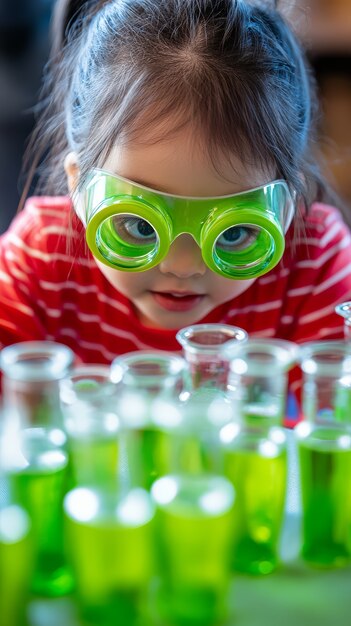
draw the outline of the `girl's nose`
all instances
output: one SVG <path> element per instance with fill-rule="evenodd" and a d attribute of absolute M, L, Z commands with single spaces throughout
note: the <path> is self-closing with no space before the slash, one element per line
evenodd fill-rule
<path fill-rule="evenodd" d="M 201 251 L 199 247 L 191 235 L 186 234 L 182 234 L 175 239 L 171 245 L 167 255 L 161 262 L 159 265 L 159 270 L 165 274 L 169 273 L 181 278 L 185 278 L 197 275 L 203 275 L 206 271 L 207 267 L 202 258 Z"/>

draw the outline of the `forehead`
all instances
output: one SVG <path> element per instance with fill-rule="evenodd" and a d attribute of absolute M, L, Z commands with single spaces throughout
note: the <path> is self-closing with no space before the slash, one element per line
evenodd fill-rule
<path fill-rule="evenodd" d="M 203 144 L 195 140 L 189 131 L 185 129 L 163 140 L 152 140 L 146 136 L 142 142 L 122 142 L 114 146 L 106 160 L 102 165 L 103 169 L 152 188 L 170 194 L 190 196 L 214 196 L 229 195 L 257 187 L 266 183 L 274 178 L 275 171 L 263 170 L 253 165 L 248 165 L 242 162 L 238 155 L 219 156 L 214 164 Z"/>

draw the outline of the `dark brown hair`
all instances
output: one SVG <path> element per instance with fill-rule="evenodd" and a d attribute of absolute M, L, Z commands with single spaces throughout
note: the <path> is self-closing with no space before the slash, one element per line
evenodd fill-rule
<path fill-rule="evenodd" d="M 215 165 L 218 155 L 240 155 L 243 163 L 270 166 L 309 204 L 324 193 L 325 186 L 316 163 L 314 152 L 314 129 L 315 103 L 314 82 L 301 48 L 273 2 L 252 2 L 241 0 L 111 0 L 83 2 L 78 0 L 59 0 L 56 5 L 51 60 L 46 70 L 40 118 L 31 143 L 36 155 L 33 167 L 41 160 L 41 192 L 58 193 L 67 191 L 62 161 L 69 150 L 77 151 L 82 176 L 92 167 L 101 165 L 117 140 L 142 141 L 144 131 L 157 121 L 157 128 L 164 120 L 167 130 L 154 138 L 155 142 L 187 125 L 198 134 Z"/>

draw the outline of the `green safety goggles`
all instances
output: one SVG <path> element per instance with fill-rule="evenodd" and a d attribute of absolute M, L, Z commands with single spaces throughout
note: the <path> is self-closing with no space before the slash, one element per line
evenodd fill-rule
<path fill-rule="evenodd" d="M 228 196 L 206 198 L 202 197 L 186 197 L 162 193 L 95 168 L 89 175 L 80 196 L 81 201 L 77 212 L 86 229 L 86 237 L 89 248 L 95 257 L 105 264 L 119 270 L 134 272 L 145 271 L 159 264 L 167 254 L 172 243 L 180 234 L 186 233 L 191 235 L 199 246 L 205 263 L 213 271 L 227 278 L 244 279 L 254 278 L 266 273 L 276 265 L 283 255 L 285 244 L 284 235 L 290 224 L 294 210 L 294 200 L 286 182 L 279 180 L 248 191 Z"/>

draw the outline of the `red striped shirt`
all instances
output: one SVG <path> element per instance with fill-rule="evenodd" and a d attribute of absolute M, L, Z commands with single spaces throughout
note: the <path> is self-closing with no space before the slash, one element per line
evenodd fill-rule
<path fill-rule="evenodd" d="M 0 239 L 0 347 L 23 340 L 50 340 L 64 343 L 73 349 L 79 359 L 84 362 L 110 362 L 117 355 L 139 349 L 181 350 L 175 338 L 176 330 L 152 329 L 141 324 L 130 301 L 117 291 L 104 277 L 84 243 L 84 234 L 81 226 L 75 218 L 71 219 L 71 203 L 67 197 L 52 198 L 32 198 L 27 201 L 25 209 L 15 218 L 10 228 Z M 300 343 L 309 340 L 343 337 L 343 321 L 333 310 L 337 303 L 351 299 L 351 247 L 350 233 L 337 210 L 323 204 L 315 204 L 303 221 L 303 233 L 295 245 L 291 228 L 287 236 L 286 250 L 280 263 L 268 274 L 256 280 L 244 293 L 214 310 L 201 321 L 233 324 L 246 329 L 251 336 L 283 338 Z M 67 236 L 71 229 L 72 233 L 67 247 Z"/>

